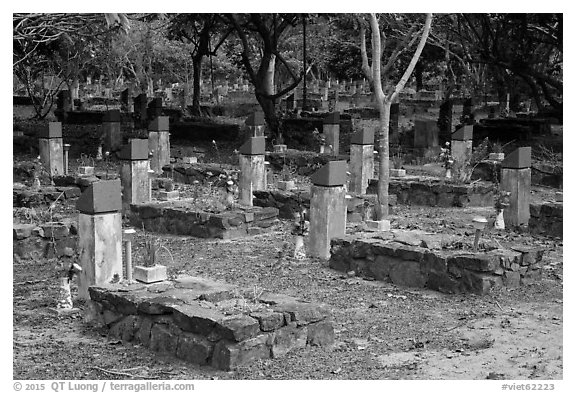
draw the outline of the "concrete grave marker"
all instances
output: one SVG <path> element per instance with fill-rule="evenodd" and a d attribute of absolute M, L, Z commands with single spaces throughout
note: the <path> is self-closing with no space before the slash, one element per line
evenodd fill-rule
<path fill-rule="evenodd" d="M 121 115 L 119 110 L 111 110 L 113 111 L 108 111 L 104 114 L 102 126 L 104 135 L 104 147 L 106 151 L 113 152 L 117 151 L 121 148 L 122 144 L 121 121 Z"/>
<path fill-rule="evenodd" d="M 170 164 L 170 151 L 169 128 L 169 117 L 165 116 L 158 116 L 151 121 L 148 128 L 148 134 L 149 150 L 151 154 L 150 161 L 150 169 L 157 173 L 162 173 L 162 166 Z"/>
<path fill-rule="evenodd" d="M 350 171 L 351 175 L 350 182 L 350 191 L 359 194 L 365 194 L 368 186 L 369 179 L 374 178 L 374 134 L 373 130 L 363 129 L 352 134 L 350 143 Z"/>
<path fill-rule="evenodd" d="M 438 127 L 436 121 L 430 120 L 415 120 L 414 145 L 415 148 L 427 148 L 434 147 L 438 146 Z"/>
<path fill-rule="evenodd" d="M 121 188 L 120 180 L 107 180 L 93 183 L 82 193 L 77 202 L 76 206 L 79 211 L 78 232 L 79 237 L 78 244 L 80 252 L 80 263 L 82 270 L 79 274 L 79 297 L 83 299 L 89 299 L 88 287 L 94 285 L 105 285 L 114 280 L 122 278 L 122 245 Z"/>
<path fill-rule="evenodd" d="M 50 175 L 51 177 L 64 174 L 64 157 L 62 131 L 62 123 L 58 122 L 50 122 L 47 128 L 40 129 L 39 138 L 39 145 L 40 159 L 43 165 Z"/>
<path fill-rule="evenodd" d="M 339 153 L 339 146 L 340 124 L 340 119 L 339 112 L 330 112 L 323 120 L 323 133 L 326 138 L 326 146 L 330 146 L 331 154 L 336 157 Z"/>
<path fill-rule="evenodd" d="M 502 162 L 500 189 L 510 192 L 510 206 L 504 209 L 504 219 L 506 224 L 514 226 L 524 225 L 528 225 L 530 217 L 531 168 L 531 147 L 521 147 L 510 153 Z"/>
<path fill-rule="evenodd" d="M 333 237 L 342 236 L 345 234 L 346 224 L 346 203 L 345 201 L 346 189 L 344 185 L 346 182 L 346 161 L 330 161 L 311 176 L 310 179 L 313 184 L 311 188 L 310 217 L 310 239 L 309 250 L 311 256 L 326 259 L 330 258 L 330 242 Z"/>
<path fill-rule="evenodd" d="M 473 131 L 473 125 L 464 125 L 453 133 L 452 132 L 451 139 L 451 153 L 455 161 L 460 162 L 466 162 L 470 160 L 472 153 Z"/>
<path fill-rule="evenodd" d="M 246 206 L 253 206 L 253 196 L 252 192 L 256 190 L 266 190 L 265 151 L 265 137 L 251 137 L 239 148 L 240 173 L 239 184 L 240 202 Z"/>
<path fill-rule="evenodd" d="M 249 129 L 249 133 L 248 137 L 263 137 L 265 129 L 265 122 L 264 113 L 260 110 L 258 110 L 253 113 L 249 115 L 246 121 L 246 125 Z"/>
<path fill-rule="evenodd" d="M 135 204 L 149 202 L 150 179 L 148 174 L 149 166 L 149 143 L 147 139 L 131 139 L 128 144 L 123 147 L 119 154 L 119 158 L 123 161 L 121 167 L 122 197 L 122 203 L 124 211 L 130 211 L 130 204 Z"/>

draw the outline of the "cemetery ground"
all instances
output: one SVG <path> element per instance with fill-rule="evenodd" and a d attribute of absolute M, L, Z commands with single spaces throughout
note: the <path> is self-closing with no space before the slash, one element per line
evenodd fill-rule
<path fill-rule="evenodd" d="M 52 310 L 56 304 L 58 285 L 55 274 L 56 260 L 35 255 L 30 258 L 13 257 L 13 279 L 14 379 L 367 379 L 563 379 L 563 268 L 561 239 L 542 237 L 526 233 L 487 231 L 482 239 L 508 244 L 536 245 L 545 248 L 542 279 L 516 288 L 496 288 L 486 295 L 452 294 L 396 286 L 390 283 L 370 280 L 330 269 L 326 261 L 309 257 L 301 261 L 291 258 L 293 238 L 288 220 L 278 220 L 267 233 L 233 240 L 203 239 L 181 236 L 155 234 L 170 251 L 171 257 L 163 259 L 171 276 L 186 274 L 223 281 L 251 289 L 256 293 L 267 290 L 327 305 L 333 315 L 336 343 L 330 348 L 307 347 L 290 352 L 281 358 L 260 360 L 228 372 L 191 364 L 171 357 L 164 357 L 141 346 L 108 339 L 104 331 L 96 329 L 84 320 L 85 303 L 76 298 L 76 288 L 73 284 L 74 306 L 80 308 L 78 313 L 58 315 Z M 460 236 L 466 242 L 471 242 L 474 236 L 469 220 L 475 215 L 494 216 L 493 207 L 446 208 L 396 205 L 390 217 L 392 229 L 417 229 Z M 65 200 L 55 204 L 51 217 L 76 219 L 74 201 Z M 218 157 L 207 147 L 205 160 L 215 162 L 229 156 L 238 144 L 222 143 Z M 531 201 L 543 200 L 553 197 L 553 189 L 533 185 Z M 32 211 L 14 207 L 14 222 L 31 222 L 40 218 L 29 215 Z M 144 234 L 138 229 L 133 248 L 142 247 Z M 33 160 L 33 156 L 14 156 L 14 162 Z M 347 232 L 355 232 L 355 224 L 349 224 Z"/>

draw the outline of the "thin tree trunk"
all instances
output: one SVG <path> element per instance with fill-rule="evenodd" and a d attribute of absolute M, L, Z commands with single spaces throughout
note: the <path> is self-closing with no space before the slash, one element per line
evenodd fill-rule
<path fill-rule="evenodd" d="M 201 116 L 200 95 L 201 66 L 202 60 L 202 56 L 197 55 L 193 57 L 193 92 L 191 114 L 194 116 Z"/>
<path fill-rule="evenodd" d="M 384 100 L 378 100 L 377 103 L 380 115 L 379 138 L 379 172 L 377 194 L 378 198 L 377 211 L 377 216 L 378 220 L 386 219 L 389 213 L 389 152 L 389 127 L 391 102 Z"/>

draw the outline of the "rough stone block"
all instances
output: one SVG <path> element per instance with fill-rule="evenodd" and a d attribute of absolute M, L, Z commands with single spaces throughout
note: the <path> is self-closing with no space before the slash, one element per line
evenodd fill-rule
<path fill-rule="evenodd" d="M 390 273 L 390 277 L 392 281 L 395 285 L 421 288 L 425 287 L 427 280 L 427 275 L 422 273 L 420 269 L 420 264 L 416 262 L 403 261 L 403 262 L 397 264 L 391 269 Z"/>
<path fill-rule="evenodd" d="M 255 319 L 245 315 L 236 315 L 225 318 L 217 324 L 216 330 L 218 334 L 225 339 L 239 342 L 256 336 L 260 331 L 259 322 Z"/>
<path fill-rule="evenodd" d="M 286 326 L 279 329 L 273 333 L 272 350 L 271 348 L 273 358 L 278 358 L 297 348 L 305 348 L 307 341 L 308 334 L 307 327 Z"/>
<path fill-rule="evenodd" d="M 214 349 L 214 344 L 203 336 L 186 332 L 182 332 L 179 337 L 177 346 L 176 355 L 179 358 L 196 364 L 203 365 L 208 364 Z"/>
<path fill-rule="evenodd" d="M 258 359 L 267 359 L 271 357 L 271 352 L 269 344 L 270 340 L 270 334 L 266 334 L 238 343 L 231 342 L 224 340 L 219 341 L 215 346 L 211 364 L 215 368 L 223 370 L 231 370 Z"/>
<path fill-rule="evenodd" d="M 32 231 L 35 227 L 35 224 L 13 224 L 13 239 L 16 240 L 21 240 L 29 237 L 32 235 Z"/>
<path fill-rule="evenodd" d="M 182 330 L 207 336 L 215 327 L 217 323 L 224 319 L 225 315 L 216 310 L 203 307 L 198 303 L 193 304 L 173 306 L 174 311 L 173 316 L 175 322 Z"/>
<path fill-rule="evenodd" d="M 496 255 L 469 254 L 469 255 L 464 254 L 456 256 L 451 257 L 447 260 L 449 265 L 454 265 L 459 268 L 462 268 L 482 272 L 491 272 L 500 266 L 500 258 Z"/>
<path fill-rule="evenodd" d="M 317 323 L 313 323 L 307 326 L 307 344 L 313 346 L 327 347 L 334 344 L 334 329 L 332 321 L 322 321 Z"/>
<path fill-rule="evenodd" d="M 275 330 L 284 325 L 284 314 L 277 312 L 256 312 L 249 315 L 257 320 L 258 320 L 261 330 L 267 332 Z"/>
<path fill-rule="evenodd" d="M 156 323 L 151 327 L 150 337 L 149 348 L 153 351 L 165 354 L 176 355 L 177 348 L 178 344 L 178 334 L 173 327 L 158 323 Z"/>
<path fill-rule="evenodd" d="M 290 302 L 288 303 L 281 303 L 272 307 L 275 312 L 283 313 L 284 315 L 288 315 L 291 319 L 287 322 L 295 322 L 300 325 L 303 325 L 320 321 L 328 317 L 330 314 L 329 310 L 320 305 L 316 304 L 297 302 Z"/>
<path fill-rule="evenodd" d="M 40 225 L 43 230 L 43 235 L 42 237 L 50 239 L 61 239 L 65 238 L 69 236 L 69 227 L 63 223 L 59 222 L 51 222 Z"/>

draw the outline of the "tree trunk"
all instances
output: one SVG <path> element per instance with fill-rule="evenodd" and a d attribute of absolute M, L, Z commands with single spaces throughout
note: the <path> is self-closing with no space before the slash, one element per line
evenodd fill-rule
<path fill-rule="evenodd" d="M 379 123 L 379 170 L 377 194 L 378 198 L 377 209 L 377 219 L 379 220 L 386 219 L 389 213 L 388 197 L 389 185 L 389 126 L 391 101 L 377 99 L 377 104 L 380 116 Z"/>
<path fill-rule="evenodd" d="M 201 77 L 201 73 L 202 55 L 195 55 L 193 58 L 193 92 L 191 112 L 192 116 L 201 116 L 200 96 L 201 90 L 200 83 Z"/>

